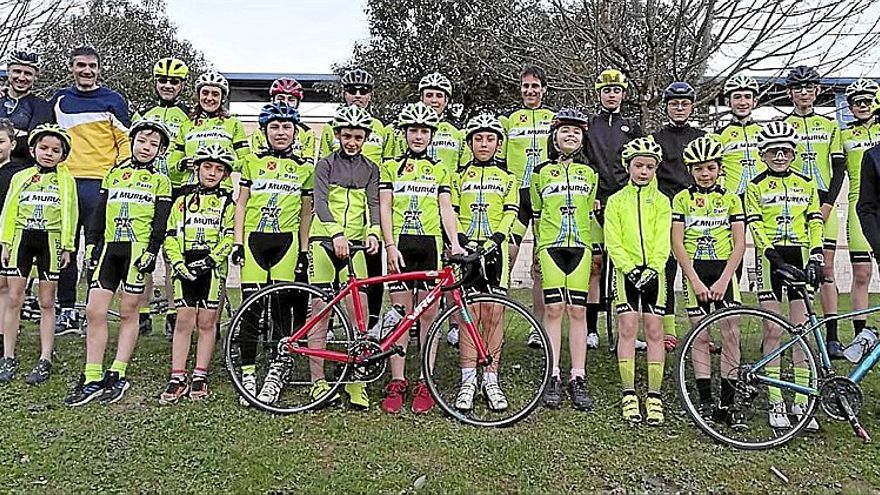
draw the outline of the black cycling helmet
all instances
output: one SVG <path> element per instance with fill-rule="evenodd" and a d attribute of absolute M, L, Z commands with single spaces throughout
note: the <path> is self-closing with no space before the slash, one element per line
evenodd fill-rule
<path fill-rule="evenodd" d="M 573 125 L 581 128 L 585 132 L 587 131 L 588 123 L 588 117 L 581 111 L 575 108 L 562 108 L 555 114 L 550 127 L 551 131 L 554 131 L 564 125 Z"/>
<path fill-rule="evenodd" d="M 801 65 L 794 68 L 787 75 L 785 82 L 786 87 L 790 87 L 802 84 L 818 84 L 820 81 L 820 76 L 817 70 L 813 67 Z"/>
<path fill-rule="evenodd" d="M 341 78 L 342 87 L 361 86 L 369 88 L 373 88 L 374 84 L 374 79 L 372 75 L 364 69 L 356 68 L 346 72 Z"/>
<path fill-rule="evenodd" d="M 677 99 L 686 99 L 692 102 L 694 102 L 696 98 L 696 93 L 694 88 L 687 82 L 672 82 L 664 91 L 664 96 L 663 101 L 667 104 L 670 100 Z"/>

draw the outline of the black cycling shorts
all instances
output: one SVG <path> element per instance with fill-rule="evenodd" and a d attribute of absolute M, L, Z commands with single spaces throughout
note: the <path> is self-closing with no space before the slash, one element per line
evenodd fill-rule
<path fill-rule="evenodd" d="M 121 284 L 124 292 L 131 294 L 143 294 L 145 287 L 145 275 L 136 269 L 135 262 L 146 251 L 146 245 L 141 243 L 121 242 L 108 242 L 102 248 L 99 261 L 91 279 L 90 288 L 97 288 L 115 292 Z"/>
<path fill-rule="evenodd" d="M 778 274 L 772 268 L 769 262 L 763 255 L 763 253 L 756 253 L 757 287 L 759 301 L 773 301 L 782 302 L 783 298 L 783 290 L 785 286 Z M 803 248 L 795 246 L 777 246 L 773 248 L 780 254 L 784 261 L 801 269 L 805 268 L 806 261 L 808 257 Z M 803 296 L 802 291 L 798 291 L 784 290 L 788 295 L 789 301 L 803 300 Z"/>
<path fill-rule="evenodd" d="M 734 273 L 721 301 L 709 302 L 704 303 L 698 300 L 689 280 L 685 276 L 683 283 L 687 314 L 691 317 L 701 317 L 710 314 L 713 306 L 717 309 L 741 305 L 741 300 L 738 279 Z M 728 262 L 724 260 L 693 260 L 693 267 L 700 279 L 709 288 L 720 279 Z"/>
<path fill-rule="evenodd" d="M 410 235 L 400 235 L 397 241 L 397 247 L 403 258 L 405 266 L 400 271 L 405 272 L 440 270 L 440 253 L 439 238 L 432 236 Z M 423 281 L 393 282 L 388 285 L 389 292 L 403 292 L 417 290 L 429 290 L 436 284 L 436 280 Z"/>
<path fill-rule="evenodd" d="M 3 275 L 13 277 L 28 278 L 35 266 L 40 280 L 53 281 L 58 281 L 60 270 L 61 244 L 60 233 L 35 230 L 20 230 L 15 233 L 13 242 L 9 249 L 11 254 L 7 265 L 3 270 Z"/>

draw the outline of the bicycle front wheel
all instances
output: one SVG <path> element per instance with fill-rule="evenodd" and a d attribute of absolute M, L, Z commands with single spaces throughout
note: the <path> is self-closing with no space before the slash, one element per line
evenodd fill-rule
<path fill-rule="evenodd" d="M 737 307 L 720 310 L 704 318 L 687 334 L 676 357 L 676 384 L 682 406 L 698 428 L 715 440 L 738 449 L 757 450 L 781 446 L 796 437 L 813 418 L 817 405 L 816 395 L 797 393 L 791 385 L 799 385 L 816 389 L 819 377 L 814 358 L 805 336 L 799 336 L 793 325 L 780 315 L 760 308 Z M 784 349 L 771 360 L 764 359 L 779 349 Z M 777 380 L 778 386 L 769 386 L 767 379 Z"/>
<path fill-rule="evenodd" d="M 457 347 L 447 343 L 448 323 L 463 322 L 461 311 L 457 306 L 449 307 L 436 319 L 429 332 L 422 354 L 422 369 L 429 389 L 440 408 L 449 415 L 466 424 L 484 427 L 508 427 L 527 417 L 538 405 L 544 390 L 550 380 L 552 363 L 549 338 L 543 328 L 526 308 L 508 297 L 486 294 L 469 294 L 464 298 L 468 312 L 479 330 L 477 338 L 483 343 L 492 359 L 489 365 L 477 365 L 475 343 L 463 324 L 459 324 L 459 339 Z M 540 350 L 529 348 L 526 343 L 531 332 L 535 332 L 543 343 Z M 469 399 L 464 381 L 475 384 Z"/>

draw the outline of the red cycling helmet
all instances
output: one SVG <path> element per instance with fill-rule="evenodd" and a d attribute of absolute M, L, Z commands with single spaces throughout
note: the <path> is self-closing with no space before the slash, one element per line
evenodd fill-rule
<path fill-rule="evenodd" d="M 303 99 L 303 87 L 299 82 L 291 78 L 282 78 L 274 81 L 271 86 L 269 92 L 271 98 L 279 94 L 290 94 L 301 100 Z"/>

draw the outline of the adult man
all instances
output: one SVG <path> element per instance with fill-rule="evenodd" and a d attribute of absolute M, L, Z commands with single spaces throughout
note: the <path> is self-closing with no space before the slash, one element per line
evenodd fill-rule
<path fill-rule="evenodd" d="M 0 100 L 0 118 L 7 118 L 11 120 L 16 130 L 16 144 L 10 157 L 11 161 L 19 165 L 31 165 L 33 161 L 27 145 L 27 135 L 38 125 L 52 120 L 51 108 L 45 100 L 36 96 L 31 93 L 40 68 L 39 54 L 26 50 L 15 50 L 9 55 L 6 67 L 8 83 L 5 94 Z"/>
<path fill-rule="evenodd" d="M 843 183 L 846 167 L 846 162 L 841 142 L 841 132 L 835 120 L 815 113 L 814 104 L 821 90 L 820 76 L 814 67 L 798 66 L 790 71 L 785 82 L 788 94 L 793 104 L 793 112 L 784 120 L 796 129 L 798 136 L 797 156 L 791 166 L 793 170 L 812 179 L 817 185 L 823 218 L 825 224 L 823 249 L 825 277 L 826 283 L 822 284 L 820 292 L 823 310 L 826 317 L 836 316 L 838 305 L 838 294 L 835 280 L 834 259 L 838 234 L 838 218 L 835 203 Z M 840 360 L 843 356 L 837 333 L 837 321 L 829 321 L 826 327 L 829 356 Z"/>
<path fill-rule="evenodd" d="M 274 80 L 269 90 L 270 103 L 285 103 L 294 109 L 298 109 L 304 95 L 303 86 L 294 78 L 281 78 Z M 300 121 L 296 123 L 297 128 L 295 141 L 291 153 L 309 164 L 314 164 L 316 160 L 315 134 L 313 130 Z M 262 130 L 258 128 L 251 135 L 249 144 L 251 149 L 254 153 L 260 153 L 271 150 L 266 141 L 266 137 Z"/>
<path fill-rule="evenodd" d="M 619 190 L 627 183 L 628 177 L 627 171 L 622 162 L 621 154 L 626 143 L 643 135 L 639 125 L 634 121 L 622 116 L 621 109 L 629 84 L 623 73 L 614 69 L 607 69 L 599 74 L 594 85 L 598 95 L 600 110 L 590 119 L 586 135 L 588 163 L 595 168 L 599 177 L 599 184 L 596 198 L 600 206 L 594 225 L 593 246 L 593 261 L 587 310 L 588 347 L 592 349 L 598 348 L 597 322 L 600 305 L 599 301 L 604 255 L 604 239 L 601 226 L 605 204 L 609 196 Z"/>
<path fill-rule="evenodd" d="M 100 57 L 96 50 L 89 46 L 81 46 L 74 49 L 70 56 L 70 66 L 74 84 L 57 92 L 49 101 L 54 110 L 54 115 L 56 122 L 70 134 L 73 149 L 65 162 L 76 181 L 79 201 L 79 222 L 75 239 L 74 260 L 79 247 L 79 232 L 90 220 L 91 213 L 98 203 L 101 180 L 114 165 L 130 158 L 130 147 L 127 129 L 131 123 L 128 103 L 120 94 L 100 84 Z M 79 272 L 77 263 L 71 263 L 61 272 L 58 290 L 58 302 L 61 308 L 56 324 L 56 333 L 63 334 L 77 331 L 79 318 L 74 308 L 76 300 L 76 288 Z"/>
<path fill-rule="evenodd" d="M 660 191 L 671 200 L 681 191 L 692 185 L 693 181 L 689 168 L 684 164 L 682 156 L 685 147 L 693 140 L 705 134 L 705 132 L 688 124 L 693 112 L 696 95 L 694 88 L 686 82 L 673 82 L 664 91 L 664 102 L 666 106 L 666 113 L 669 123 L 656 132 L 652 136 L 662 149 L 662 159 L 656 174 Z M 676 345 L 674 281 L 676 277 L 678 264 L 671 255 L 666 262 L 666 311 L 663 317 L 664 339 L 668 352 Z"/>

